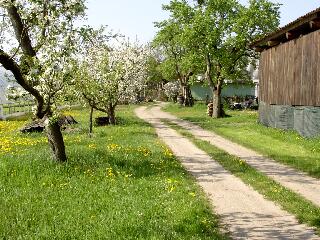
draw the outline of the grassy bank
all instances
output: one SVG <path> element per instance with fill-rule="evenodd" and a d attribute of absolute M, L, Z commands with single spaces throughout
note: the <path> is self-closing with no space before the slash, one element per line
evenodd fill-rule
<path fill-rule="evenodd" d="M 172 113 L 177 116 L 195 123 L 199 125 L 205 129 L 213 131 L 235 142 L 252 149 L 278 161 L 284 163 L 315 177 L 320 178 L 320 138 L 310 139 L 303 138 L 293 131 L 285 131 L 266 127 L 262 125 L 258 124 L 257 112 L 249 111 L 227 111 L 229 117 L 221 119 L 217 119 L 209 118 L 206 114 L 206 106 L 203 104 L 198 104 L 191 108 L 183 108 L 174 104 L 166 106 L 165 110 Z"/>
<path fill-rule="evenodd" d="M 187 137 L 201 149 L 206 152 L 216 161 L 220 163 L 223 167 L 234 175 L 238 177 L 245 183 L 251 186 L 266 198 L 274 202 L 290 213 L 296 216 L 299 221 L 308 225 L 316 228 L 318 234 L 320 235 L 320 208 L 316 206 L 311 202 L 305 199 L 297 194 L 282 186 L 278 183 L 272 180 L 272 179 L 257 171 L 240 159 L 229 154 L 213 146 L 208 142 L 196 139 L 195 137 L 185 130 L 173 124 L 167 123 L 183 135 Z"/>
<path fill-rule="evenodd" d="M 58 164 L 52 161 L 45 136 L 41 134 L 22 135 L 17 131 L 25 122 L 19 121 L 0 122 L 0 225 L 0 239 L 7 239 L 180 239 L 223 239 L 227 238 L 218 232 L 218 220 L 213 214 L 209 204 L 203 193 L 170 152 L 157 138 L 152 128 L 147 124 L 133 116 L 132 108 L 121 108 L 119 126 L 95 128 L 93 138 L 87 136 L 88 111 L 76 110 L 69 112 L 81 123 L 64 133 L 68 157 L 68 164 Z"/>

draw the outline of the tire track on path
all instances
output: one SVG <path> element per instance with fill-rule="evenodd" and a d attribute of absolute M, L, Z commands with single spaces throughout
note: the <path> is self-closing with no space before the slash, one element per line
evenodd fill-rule
<path fill-rule="evenodd" d="M 182 120 L 168 113 L 161 111 L 161 105 L 151 109 L 152 114 L 157 114 L 159 118 L 168 120 L 187 130 L 197 138 L 206 141 L 230 154 L 238 157 L 243 160 L 248 164 L 266 175 L 282 185 L 283 186 L 299 194 L 310 201 L 317 206 L 320 207 L 320 180 L 309 176 L 307 174 L 297 171 L 297 170 L 275 161 L 275 160 L 268 158 L 254 151 L 232 142 L 210 131 L 207 131 L 196 125 L 184 120 Z"/>
<path fill-rule="evenodd" d="M 161 122 L 162 115 L 159 108 L 155 108 L 147 109 L 147 107 L 140 107 L 135 111 L 138 116 L 148 122 L 155 128 L 159 138 L 163 140 L 178 158 L 186 169 L 193 175 L 212 201 L 216 213 L 220 216 L 223 223 L 228 229 L 234 239 L 250 239 L 254 240 L 261 239 L 303 239 L 307 240 L 316 239 L 320 239 L 312 229 L 303 224 L 299 224 L 295 217 L 283 210 L 272 202 L 263 198 L 263 196 L 258 193 L 230 173 L 187 139 L 183 137 L 175 131 Z"/>

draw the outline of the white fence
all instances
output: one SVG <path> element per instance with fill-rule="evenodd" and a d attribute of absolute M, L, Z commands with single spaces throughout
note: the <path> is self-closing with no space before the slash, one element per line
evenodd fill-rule
<path fill-rule="evenodd" d="M 8 117 L 27 113 L 32 112 L 32 107 L 36 105 L 35 104 L 34 102 L 25 102 L 21 103 L 20 102 L 16 103 L 12 103 L 0 104 L 0 119 L 5 119 Z"/>

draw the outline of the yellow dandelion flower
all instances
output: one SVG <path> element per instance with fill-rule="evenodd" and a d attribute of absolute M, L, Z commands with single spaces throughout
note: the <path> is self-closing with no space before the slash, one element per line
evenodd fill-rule
<path fill-rule="evenodd" d="M 96 144 L 89 144 L 88 147 L 92 149 L 96 149 L 97 148 Z"/>
<path fill-rule="evenodd" d="M 107 147 L 109 151 L 117 151 L 121 149 L 121 148 L 118 144 L 112 143 L 110 144 L 108 144 Z"/>
<path fill-rule="evenodd" d="M 108 177 L 115 177 L 115 175 L 112 168 L 110 167 L 111 168 L 106 168 L 106 172 L 108 173 L 106 173 Z"/>
<path fill-rule="evenodd" d="M 166 148 L 164 150 L 164 155 L 170 157 L 174 156 L 173 155 L 172 151 L 170 149 Z"/>
<path fill-rule="evenodd" d="M 176 187 L 174 185 L 171 185 L 170 187 L 169 185 L 168 192 L 173 192 L 174 191 Z"/>
<path fill-rule="evenodd" d="M 197 196 L 196 195 L 194 192 L 190 192 L 189 195 L 193 197 Z"/>

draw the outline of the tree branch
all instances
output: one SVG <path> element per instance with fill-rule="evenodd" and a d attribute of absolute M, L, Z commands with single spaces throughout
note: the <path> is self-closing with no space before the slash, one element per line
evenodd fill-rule
<path fill-rule="evenodd" d="M 212 70 L 212 65 L 211 61 L 210 56 L 209 54 L 206 54 L 206 77 L 208 81 L 209 86 L 213 89 L 215 88 L 214 82 L 213 82 L 211 74 Z"/>
<path fill-rule="evenodd" d="M 241 58 L 246 56 L 249 57 L 250 57 L 250 53 L 249 55 L 246 51 L 244 52 L 243 53 L 238 55 L 233 61 L 232 63 L 234 63 L 230 66 L 229 71 L 231 74 L 232 74 L 236 72 L 236 69 L 237 63 Z"/>
<path fill-rule="evenodd" d="M 5 69 L 11 71 L 13 74 L 17 82 L 27 91 L 33 96 L 34 96 L 37 101 L 38 105 L 37 106 L 37 111 L 36 116 L 39 118 L 43 118 L 46 112 L 44 110 L 43 112 L 44 101 L 43 97 L 40 95 L 39 91 L 34 88 L 29 84 L 28 83 L 23 74 L 19 65 L 6 53 L 1 49 L 0 50 L 0 62 Z"/>
<path fill-rule="evenodd" d="M 182 75 L 180 71 L 178 63 L 177 54 L 173 49 L 173 46 L 169 46 L 171 47 L 171 49 L 167 48 L 169 47 L 165 45 L 164 46 L 167 52 L 169 52 L 173 55 L 175 63 L 174 62 L 175 68 L 175 70 L 178 78 L 181 82 Z"/>
<path fill-rule="evenodd" d="M 41 35 L 40 39 L 34 48 L 36 50 L 34 51 L 38 51 L 45 43 L 45 39 L 47 38 L 47 29 L 50 24 L 50 23 L 49 19 L 47 19 L 44 24 L 41 30 Z M 48 6 L 48 0 L 46 0 L 47 1 L 44 1 L 43 6 L 42 17 L 44 21 L 46 17 L 47 17 L 49 13 Z"/>
<path fill-rule="evenodd" d="M 99 107 L 97 107 L 97 105 L 94 101 L 94 100 L 89 97 L 89 96 L 84 93 L 82 93 L 83 97 L 87 100 L 90 106 L 91 107 L 96 110 L 106 113 L 108 113 L 107 110 Z"/>
<path fill-rule="evenodd" d="M 30 38 L 28 32 L 23 23 L 20 15 L 19 15 L 17 7 L 13 4 L 14 0 L 11 0 L 11 2 L 6 8 L 13 27 L 16 37 L 20 44 L 24 54 L 31 57 L 35 57 L 36 53 L 33 47 L 32 46 Z"/>

